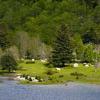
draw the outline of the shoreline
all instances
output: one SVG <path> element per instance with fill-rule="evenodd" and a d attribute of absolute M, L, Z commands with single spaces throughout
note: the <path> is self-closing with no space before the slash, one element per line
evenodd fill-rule
<path fill-rule="evenodd" d="M 28 85 L 65 85 L 66 86 L 70 83 L 78 84 L 91 85 L 95 85 L 100 86 L 100 82 L 91 82 L 91 79 L 90 81 L 78 80 L 66 81 L 65 83 L 61 82 L 63 83 L 59 82 L 57 83 L 53 82 L 55 83 L 49 81 L 45 82 L 33 82 L 25 80 L 26 81 L 16 80 L 15 79 L 18 74 L 14 73 L 9 73 L 11 74 L 0 75 L 0 80 L 1 78 L 4 79 L 5 77 L 5 80 L 11 81 L 9 80 L 16 81 L 17 81 L 17 84 Z M 0 82 L 2 82 L 1 79 Z"/>
<path fill-rule="evenodd" d="M 86 85 L 89 86 L 87 85 L 91 86 L 89 85 L 94 86 L 100 86 L 100 82 L 99 84 L 95 83 L 91 83 L 81 82 L 74 82 L 76 81 L 72 82 L 60 83 L 23 83 L 19 81 L 18 84 L 27 85 L 49 85 L 47 86 L 51 85 L 49 86 L 55 85 L 59 85 L 57 86 L 61 85 L 68 86 L 70 84 L 82 85 Z"/>

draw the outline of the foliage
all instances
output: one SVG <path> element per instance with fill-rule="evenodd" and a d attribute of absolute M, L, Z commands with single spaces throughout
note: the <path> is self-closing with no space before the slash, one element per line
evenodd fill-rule
<path fill-rule="evenodd" d="M 17 32 L 18 31 L 24 31 L 28 32 L 29 35 L 36 36 L 40 36 L 41 40 L 45 42 L 47 44 L 51 44 L 54 39 L 57 30 L 60 24 L 63 22 L 66 24 L 68 24 L 73 32 L 78 33 L 82 35 L 86 33 L 86 32 L 90 30 L 89 28 L 92 26 L 94 30 L 94 31 L 98 30 L 100 34 L 99 25 L 100 27 L 100 20 L 99 22 L 100 15 L 99 13 L 100 9 L 100 5 L 99 0 L 28 0 L 30 1 L 24 0 L 14 0 L 12 3 L 12 0 L 0 0 L 0 24 L 3 23 L 5 24 L 7 28 L 7 32 L 13 33 L 13 34 Z M 90 32 L 89 34 L 88 32 L 90 38 L 92 37 Z M 98 39 L 99 40 L 100 42 L 100 39 Z M 96 33 L 98 33 L 97 31 Z M 95 42 L 94 40 L 93 42 Z M 2 26 L 3 28 L 3 25 Z M 100 38 L 100 35 L 99 36 Z M 94 37 L 95 39 L 95 36 Z"/>
<path fill-rule="evenodd" d="M 77 55 L 76 59 L 77 58 L 78 60 L 82 59 L 83 53 L 83 45 L 86 44 L 91 43 L 100 45 L 100 4 L 99 0 L 28 0 L 30 1 L 24 0 L 0 0 L 0 48 L 4 49 L 8 48 L 11 44 L 8 43 L 12 43 L 17 46 L 18 50 L 19 50 L 20 58 L 24 58 L 27 51 L 28 49 L 31 54 L 34 58 L 38 59 L 39 58 L 46 58 L 51 54 L 47 52 L 49 51 L 50 52 L 54 41 L 56 37 L 57 31 L 61 25 L 63 23 L 67 25 L 71 31 L 70 36 L 73 32 L 72 39 L 75 35 L 76 42 L 75 40 L 73 44 L 77 45 L 76 46 L 75 52 Z"/>
<path fill-rule="evenodd" d="M 25 57 L 26 59 L 30 59 L 30 61 L 33 57 L 32 52 L 31 54 L 30 50 L 27 50 L 26 53 Z"/>
<path fill-rule="evenodd" d="M 48 75 L 52 75 L 56 73 L 57 73 L 57 71 L 51 70 L 47 70 L 46 74 Z"/>
<path fill-rule="evenodd" d="M 84 46 L 81 36 L 79 34 L 75 34 L 77 35 L 74 35 L 73 40 L 74 50 L 74 54 L 75 62 L 80 61 L 82 60 L 84 51 Z"/>
<path fill-rule="evenodd" d="M 3 70 L 8 70 L 10 72 L 17 69 L 17 63 L 13 56 L 9 54 L 6 54 L 2 56 L 0 61 L 2 62 L 0 63 L 2 67 Z"/>
<path fill-rule="evenodd" d="M 0 47 L 2 50 L 6 50 L 4 49 L 9 48 L 11 44 L 10 45 L 10 41 L 8 37 L 8 34 L 3 32 L 0 32 Z"/>
<path fill-rule="evenodd" d="M 99 80 L 100 73 L 100 69 L 98 68 L 95 69 L 95 68 L 91 66 L 87 68 L 85 67 L 81 64 L 80 63 L 78 68 L 68 67 L 70 66 L 61 69 L 59 72 L 55 73 L 52 75 L 48 75 L 46 74 L 47 70 L 51 70 L 55 71 L 57 69 L 53 68 L 46 68 L 44 64 L 42 63 L 40 62 L 42 61 L 37 61 L 35 62 L 37 63 L 33 64 L 20 63 L 20 66 L 22 66 L 22 69 L 17 70 L 16 73 L 24 75 L 23 74 L 29 75 L 27 76 L 31 76 L 35 77 L 33 76 L 38 76 L 42 78 L 42 79 L 46 81 L 44 82 L 38 82 L 41 84 L 52 84 L 59 83 L 57 84 L 62 83 L 66 83 L 68 81 L 80 82 L 91 83 L 100 84 L 100 78 Z M 79 76 L 78 75 L 78 80 L 76 80 L 76 76 L 70 74 L 73 73 L 75 74 L 76 71 L 78 74 L 83 74 Z M 34 84 L 33 82 L 32 84 Z"/>
<path fill-rule="evenodd" d="M 89 44 L 85 46 L 84 51 L 83 57 L 82 61 L 88 63 L 93 63 L 95 59 L 95 53 L 92 45 L 90 44 Z"/>
<path fill-rule="evenodd" d="M 71 62 L 73 58 L 73 54 L 71 53 L 73 53 L 73 49 L 71 41 L 70 34 L 69 36 L 70 33 L 68 29 L 65 25 L 62 25 L 59 31 L 58 30 L 58 35 L 55 41 L 53 50 L 52 55 L 52 64 L 56 67 L 65 67 L 65 63 L 66 64 Z"/>
<path fill-rule="evenodd" d="M 80 79 L 78 78 L 83 76 L 85 77 L 87 76 L 83 74 L 78 72 L 74 72 L 69 75 L 71 75 L 76 77 L 76 79 Z"/>

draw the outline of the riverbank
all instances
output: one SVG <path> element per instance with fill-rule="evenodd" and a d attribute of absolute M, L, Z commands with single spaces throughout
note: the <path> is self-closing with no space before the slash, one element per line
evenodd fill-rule
<path fill-rule="evenodd" d="M 59 83 L 53 82 L 55 83 L 48 81 L 50 82 L 36 82 L 26 81 L 28 80 L 24 81 L 15 80 L 16 77 L 14 73 L 14 77 L 13 75 L 4 76 L 0 76 L 0 81 L 1 83 L 2 81 L 1 80 L 9 80 L 10 82 L 10 80 L 18 82 L 17 83 L 17 84 L 21 85 L 19 84 L 26 85 L 65 85 L 66 86 L 71 83 L 72 84 L 77 84 L 90 85 L 96 85 L 100 86 L 100 82 L 92 81 L 94 82 L 89 81 L 85 81 L 81 80 L 83 81 L 78 80 L 74 81 L 67 81 L 63 83 L 64 82 L 57 82 Z"/>
<path fill-rule="evenodd" d="M 20 76 L 26 79 L 27 80 L 20 80 L 19 83 L 22 84 L 65 84 L 69 82 L 87 83 L 94 84 L 100 84 L 100 68 L 97 69 L 92 66 L 86 67 L 81 64 L 76 68 L 75 68 L 71 66 L 69 66 L 62 68 L 58 70 L 57 68 L 47 66 L 46 64 L 39 61 L 37 61 L 33 64 L 26 64 L 25 62 L 19 63 L 19 65 L 20 69 L 13 73 L 9 73 L 6 71 L 4 71 L 0 70 L 0 75 L 3 76 L 8 76 L 12 77 L 11 76 L 15 78 L 18 76 L 16 75 L 22 75 Z M 28 76 L 32 78 L 33 77 L 40 81 L 38 82 L 32 82 L 32 80 L 25 77 Z"/>
<path fill-rule="evenodd" d="M 66 81 L 65 83 L 60 83 L 62 82 L 58 83 L 46 82 L 40 82 L 36 83 L 27 81 L 19 81 L 18 85 L 19 84 L 28 85 L 26 84 L 33 85 L 66 85 L 67 87 L 68 83 L 75 83 L 87 85 L 99 85 L 100 87 L 100 82 L 96 82 L 95 80 L 95 82 L 83 81 L 85 82 L 81 81 L 72 81 L 74 82 L 70 81 Z"/>

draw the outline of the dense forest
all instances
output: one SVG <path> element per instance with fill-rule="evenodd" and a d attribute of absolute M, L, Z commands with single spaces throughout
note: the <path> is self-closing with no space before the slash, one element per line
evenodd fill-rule
<path fill-rule="evenodd" d="M 54 41 L 56 36 L 59 29 L 62 24 L 66 24 L 68 27 L 70 32 L 68 33 L 72 36 L 74 43 L 75 49 L 78 53 L 77 57 L 81 57 L 82 55 L 83 45 L 86 45 L 86 48 L 93 48 L 89 45 L 93 44 L 91 45 L 97 48 L 100 43 L 100 0 L 0 0 L 0 36 L 7 34 L 7 38 L 6 36 L 4 39 L 6 43 L 8 38 L 12 47 L 10 49 L 14 54 L 16 56 L 20 55 L 21 57 L 25 57 L 25 55 L 33 56 L 38 58 L 40 56 L 43 58 L 47 57 L 52 49 L 53 41 Z M 77 48 L 79 49 L 80 47 L 80 50 L 76 50 Z M 1 39 L 0 39 L 1 42 L 3 40 Z"/>

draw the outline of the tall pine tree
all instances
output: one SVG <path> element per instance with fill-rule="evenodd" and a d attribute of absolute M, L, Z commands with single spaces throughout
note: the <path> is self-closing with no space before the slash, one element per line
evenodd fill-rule
<path fill-rule="evenodd" d="M 69 35 L 70 33 L 67 27 L 65 27 L 67 26 L 63 24 L 58 32 L 58 34 L 54 43 L 54 45 L 52 55 L 52 64 L 56 67 L 65 67 L 65 65 L 71 62 L 73 58 L 73 54 L 71 53 L 73 53 L 73 49 L 72 45 L 71 36 Z"/>

